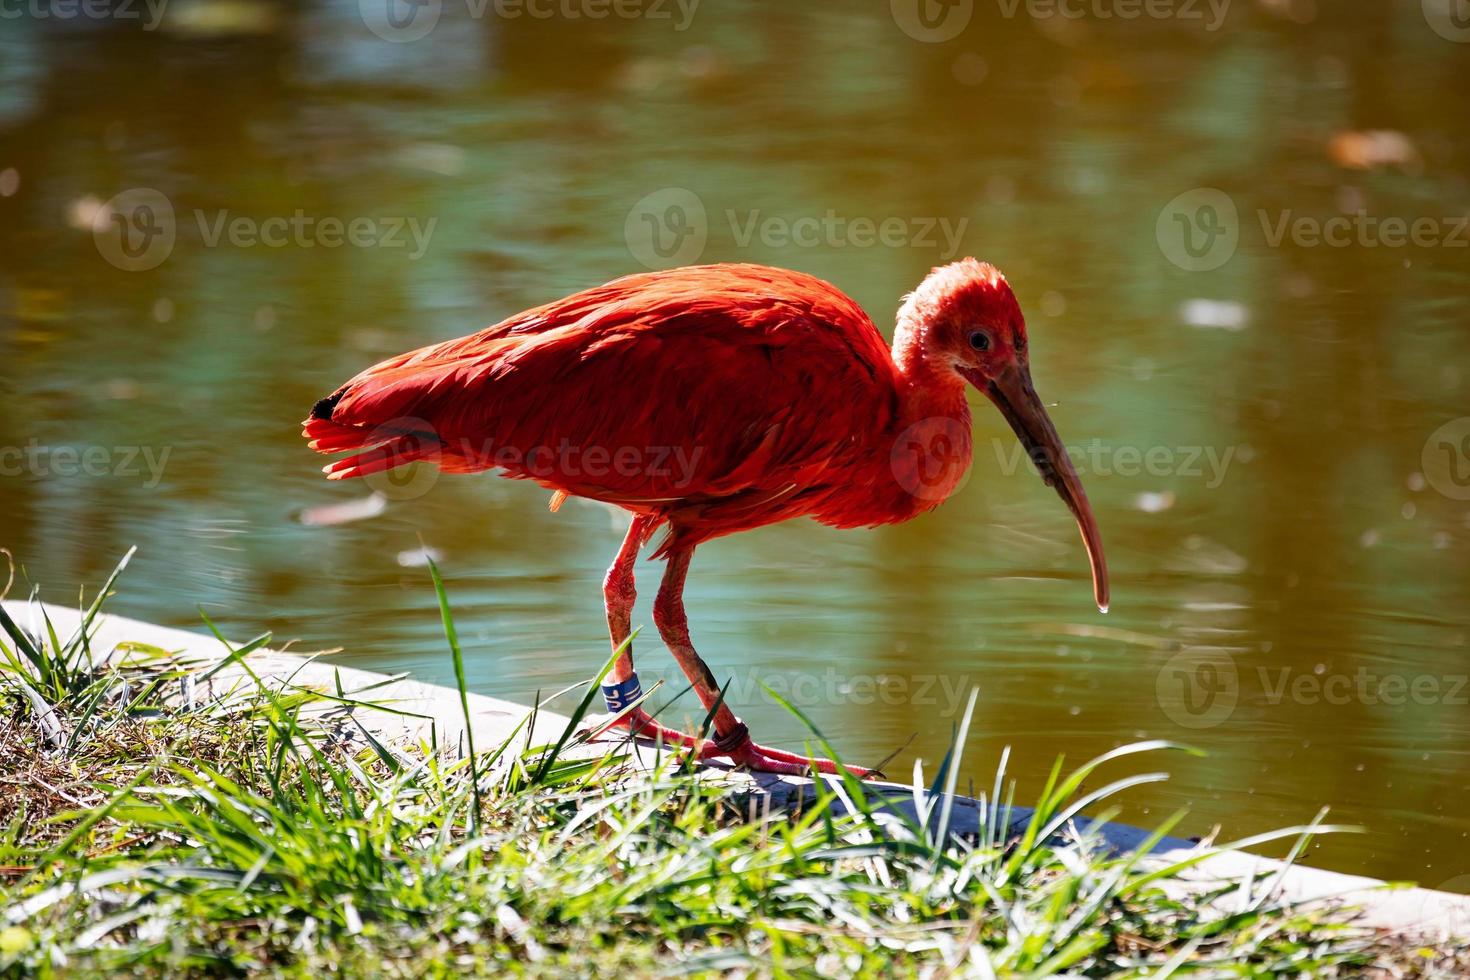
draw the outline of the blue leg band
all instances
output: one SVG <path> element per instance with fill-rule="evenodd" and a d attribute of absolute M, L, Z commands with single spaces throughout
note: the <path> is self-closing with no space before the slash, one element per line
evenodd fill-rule
<path fill-rule="evenodd" d="M 618 683 L 602 685 L 602 692 L 609 712 L 615 713 L 620 712 L 643 696 L 638 677 L 635 673 L 625 681 Z"/>

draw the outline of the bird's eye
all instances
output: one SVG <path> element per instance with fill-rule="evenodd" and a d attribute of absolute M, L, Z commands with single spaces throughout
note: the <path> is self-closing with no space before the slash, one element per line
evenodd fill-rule
<path fill-rule="evenodd" d="M 972 348 L 979 351 L 989 350 L 991 343 L 989 335 L 981 331 L 976 331 L 971 334 L 969 338 L 969 342 Z"/>

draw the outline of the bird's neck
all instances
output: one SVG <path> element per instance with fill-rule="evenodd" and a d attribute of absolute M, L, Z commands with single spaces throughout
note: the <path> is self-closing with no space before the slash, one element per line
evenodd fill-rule
<path fill-rule="evenodd" d="M 972 454 L 971 420 L 963 381 L 951 366 L 926 356 L 926 344 L 913 340 L 913 333 L 900 321 L 893 350 L 899 412 L 893 430 L 884 441 L 879 464 L 887 469 L 888 477 L 879 483 L 893 490 L 883 522 L 903 520 L 936 507 L 959 487 L 968 471 Z"/>
<path fill-rule="evenodd" d="M 926 328 L 901 317 L 895 332 L 892 352 L 895 369 L 902 425 L 907 426 L 926 418 L 943 417 L 961 421 L 968 430 L 970 419 L 964 381 L 950 364 L 940 362 L 930 355 L 930 345 L 925 342 Z"/>

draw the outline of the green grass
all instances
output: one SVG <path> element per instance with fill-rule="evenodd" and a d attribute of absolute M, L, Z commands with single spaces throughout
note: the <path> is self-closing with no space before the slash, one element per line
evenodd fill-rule
<path fill-rule="evenodd" d="M 912 821 L 875 807 L 855 781 L 826 781 L 796 813 L 752 808 L 747 785 L 714 772 L 689 772 L 669 756 L 651 770 L 634 768 L 619 750 L 587 758 L 571 752 L 592 690 L 554 744 L 525 749 L 515 737 L 471 756 L 385 743 L 372 735 L 372 707 L 343 692 L 283 694 L 258 684 L 214 700 L 199 695 L 202 667 L 138 647 L 98 660 L 85 627 L 78 637 L 32 636 L 5 616 L 0 656 L 0 748 L 9 762 L 0 795 L 0 974 L 54 976 L 129 974 L 402 976 L 528 973 L 1012 976 L 1353 976 L 1390 959 L 1431 976 L 1437 960 L 1412 950 L 1387 950 L 1330 909 L 1285 907 L 1250 881 L 1185 899 L 1165 888 L 1184 868 L 1111 851 L 1072 820 L 1153 775 L 1090 786 L 1118 756 L 1168 750 L 1157 742 L 1125 747 L 1066 774 L 1060 761 L 1047 779 L 1028 829 L 1012 829 L 1014 789 L 1001 758 L 978 835 L 963 840 L 947 831 L 964 727 L 933 782 L 940 802 Z M 456 648 L 449 604 L 434 573 L 448 637 Z M 229 655 L 242 664 L 269 638 L 259 637 Z"/>

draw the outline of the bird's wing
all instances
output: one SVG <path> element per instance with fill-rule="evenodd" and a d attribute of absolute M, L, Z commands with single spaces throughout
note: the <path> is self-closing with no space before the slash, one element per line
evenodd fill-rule
<path fill-rule="evenodd" d="M 807 484 L 857 447 L 859 433 L 886 424 L 894 410 L 892 363 L 880 336 L 858 306 L 833 287 L 797 273 L 746 266 L 717 266 L 629 277 L 522 314 L 475 335 L 397 357 L 368 370 L 318 405 L 305 430 L 323 452 L 367 449 L 327 468 L 332 477 L 358 476 L 424 457 L 451 471 L 495 468 L 564 492 L 633 506 L 750 493 L 780 494 Z"/>

